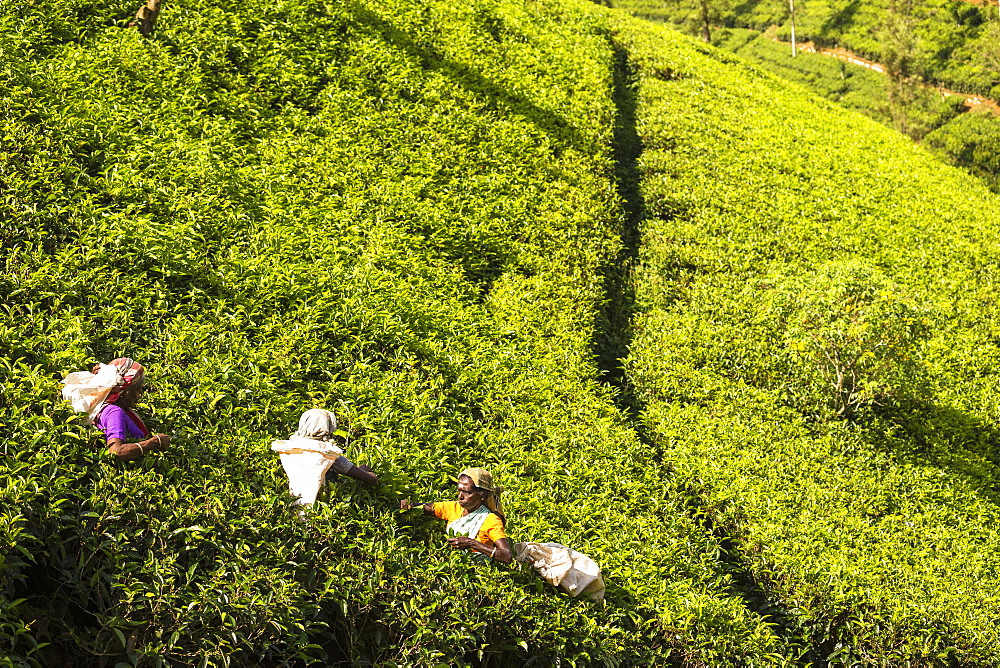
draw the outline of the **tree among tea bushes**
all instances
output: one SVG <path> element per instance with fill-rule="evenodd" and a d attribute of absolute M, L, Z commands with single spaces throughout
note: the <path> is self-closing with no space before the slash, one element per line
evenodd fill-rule
<path fill-rule="evenodd" d="M 875 269 L 863 263 L 829 264 L 802 281 L 797 294 L 791 297 L 793 314 L 788 320 L 788 342 L 803 373 L 811 375 L 816 386 L 829 402 L 838 418 L 852 419 L 861 406 L 881 403 L 884 398 L 909 394 L 916 390 L 920 376 L 920 345 L 929 335 L 929 322 L 927 316 Z"/>

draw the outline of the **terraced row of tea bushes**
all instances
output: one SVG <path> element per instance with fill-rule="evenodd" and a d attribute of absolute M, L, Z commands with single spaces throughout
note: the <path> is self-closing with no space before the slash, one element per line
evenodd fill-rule
<path fill-rule="evenodd" d="M 965 93 L 1000 97 L 1000 66 L 998 46 L 1000 23 L 995 3 L 954 2 L 950 0 L 929 0 L 906 6 L 907 34 L 911 37 L 910 52 L 911 72 L 929 82 L 945 86 Z M 804 3 L 795 3 L 795 28 L 798 41 L 811 41 L 822 46 L 840 46 L 872 60 L 881 61 L 888 45 L 884 31 L 893 3 L 887 1 L 861 4 L 832 0 L 811 0 Z M 746 28 L 761 31 L 775 25 L 780 40 L 789 41 L 791 34 L 789 3 L 779 0 L 750 3 L 713 2 L 705 2 L 711 25 L 717 28 Z M 642 18 L 674 24 L 692 35 L 700 35 L 703 24 L 702 4 L 693 2 L 667 2 L 663 0 L 616 0 L 611 4 Z M 896 11 L 904 14 L 901 4 Z"/>
<path fill-rule="evenodd" d="M 618 253 L 620 210 L 612 180 L 613 51 L 591 6 L 550 1 L 364 2 L 170 0 L 151 40 L 122 27 L 136 7 L 116 0 L 75 0 L 69 6 L 17 1 L 0 6 L 0 132 L 2 142 L 0 393 L 3 415 L 0 653 L 7 665 L 180 664 L 223 665 L 353 664 L 702 663 L 763 660 L 781 646 L 769 625 L 745 608 L 718 565 L 719 543 L 688 517 L 679 495 L 598 382 L 590 337 L 602 298 L 600 274 Z M 530 574 L 475 566 L 444 548 L 440 526 L 398 513 L 398 498 L 449 499 L 455 473 L 467 465 L 487 465 L 506 488 L 512 538 L 560 541 L 591 554 L 605 568 L 610 591 L 604 608 L 558 595 Z M 61 375 L 124 353 L 146 363 L 152 389 L 141 406 L 151 428 L 173 433 L 173 451 L 132 464 L 117 463 L 57 398 Z M 342 418 L 348 456 L 377 470 L 384 484 L 374 492 L 341 481 L 304 517 L 297 516 L 269 441 L 292 431 L 299 412 L 314 405 L 332 408 Z"/>
<path fill-rule="evenodd" d="M 861 66 L 851 64 L 825 55 L 800 51 L 792 58 L 788 44 L 775 41 L 758 32 L 745 29 L 727 29 L 716 32 L 713 43 L 746 59 L 786 80 L 801 84 L 825 98 L 836 102 L 847 108 L 859 111 L 869 117 L 893 128 L 894 122 L 887 92 L 887 80 L 885 76 Z M 908 131 L 918 139 L 933 130 L 944 125 L 964 111 L 963 98 L 959 96 L 943 97 L 936 89 L 920 88 L 915 91 L 916 98 L 907 108 Z"/>
<path fill-rule="evenodd" d="M 939 84 L 967 93 L 997 97 L 1000 91 L 1000 64 L 997 60 L 997 40 L 1000 35 L 1000 17 L 995 4 L 979 4 L 941 0 L 929 0 L 908 7 L 906 20 L 908 33 L 912 36 L 912 71 L 930 83 Z M 883 58 L 887 48 L 886 25 L 890 20 L 893 4 L 889 2 L 866 5 L 855 10 L 839 0 L 821 1 L 796 6 L 796 31 L 800 39 L 814 41 L 825 46 L 840 46 L 874 60 Z M 791 37 L 786 6 L 776 14 L 781 19 L 771 22 L 782 24 L 778 34 L 786 41 Z"/>
<path fill-rule="evenodd" d="M 850 109 L 854 109 L 890 127 L 896 127 L 887 94 L 887 81 L 885 76 L 865 68 L 817 54 L 800 52 L 792 59 L 787 44 L 777 43 L 758 32 L 744 29 L 729 29 L 716 32 L 714 43 L 787 80 L 802 84 L 813 91 Z M 914 99 L 906 108 L 908 134 L 917 139 L 948 163 L 962 167 L 981 179 L 995 192 L 1000 191 L 1000 166 L 997 162 L 996 136 L 1000 135 L 1000 119 L 985 108 L 966 114 L 962 98 L 955 95 L 944 97 L 934 88 L 925 87 L 914 90 Z"/>
<path fill-rule="evenodd" d="M 789 87 L 763 72 L 663 27 L 621 18 L 616 39 L 630 52 L 639 78 L 638 133 L 645 147 L 640 162 L 646 215 L 637 296 L 639 307 L 627 371 L 646 404 L 644 419 L 679 482 L 703 497 L 704 513 L 729 537 L 754 578 L 789 613 L 788 628 L 804 642 L 803 660 L 834 663 L 995 665 L 1000 639 L 995 622 L 1000 611 L 1000 540 L 997 536 L 1000 433 L 996 276 L 1000 275 L 1000 237 L 994 223 L 1000 211 L 998 200 L 970 176 L 943 165 L 890 130 Z M 879 337 L 857 329 L 900 322 L 875 318 L 871 305 L 903 303 L 927 331 L 908 353 L 918 375 L 878 393 L 849 420 L 833 419 L 820 368 L 798 352 L 811 342 L 801 332 L 815 295 L 837 295 L 839 277 L 871 275 L 883 288 L 861 301 L 839 302 L 848 316 L 839 336 L 870 342 L 855 354 L 878 354 Z"/>
<path fill-rule="evenodd" d="M 819 54 L 800 51 L 792 58 L 789 44 L 775 41 L 768 36 L 778 33 L 772 29 L 763 33 L 751 29 L 727 28 L 713 31 L 713 44 L 738 55 L 786 80 L 804 85 L 812 91 L 849 109 L 859 111 L 869 117 L 891 127 L 898 127 L 888 97 L 888 81 L 886 76 L 866 68 Z M 905 108 L 907 134 L 935 150 L 935 154 L 948 163 L 962 167 L 981 179 L 995 192 L 999 191 L 1000 166 L 996 164 L 993 137 L 1000 133 L 1000 120 L 985 107 L 967 116 L 962 95 L 943 95 L 934 87 L 915 87 Z"/>
<path fill-rule="evenodd" d="M 966 169 L 971 173 L 980 178 L 995 192 L 1000 192 L 1000 118 L 988 112 L 982 113 L 973 113 L 965 114 L 928 134 L 924 139 L 924 144 L 945 159 Z"/>
<path fill-rule="evenodd" d="M 986 109 L 965 119 L 962 97 L 955 95 L 944 96 L 933 86 L 916 87 L 908 93 L 905 105 L 894 112 L 888 98 L 888 78 L 870 70 L 821 55 L 801 51 L 791 58 L 789 25 L 779 26 L 787 11 L 787 4 L 754 3 L 749 10 L 742 5 L 735 15 L 715 16 L 716 21 L 728 26 L 750 26 L 754 28 L 729 27 L 712 29 L 712 44 L 737 54 L 791 82 L 801 83 L 822 96 L 862 113 L 891 127 L 897 127 L 901 111 L 905 116 L 905 132 L 920 142 L 931 133 L 927 143 L 939 157 L 983 179 L 996 192 L 998 175 L 990 138 L 1000 132 L 1000 120 Z M 946 7 L 933 3 L 929 11 L 921 5 L 922 21 L 915 43 L 920 54 L 919 77 L 977 95 L 1000 96 L 1000 21 L 980 7 L 961 2 L 948 2 Z M 876 60 L 882 60 L 880 41 L 874 37 L 883 18 L 874 4 L 854 9 L 829 6 L 810 3 L 804 16 L 799 16 L 798 37 L 826 46 L 843 45 Z M 684 14 L 681 5 L 663 3 L 658 0 L 627 0 L 616 4 L 641 17 L 682 25 L 689 34 L 698 34 L 700 15 L 689 7 Z M 786 43 L 775 43 L 770 37 L 777 37 Z"/>

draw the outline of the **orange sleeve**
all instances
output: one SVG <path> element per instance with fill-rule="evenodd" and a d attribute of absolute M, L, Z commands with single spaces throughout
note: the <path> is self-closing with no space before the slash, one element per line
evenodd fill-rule
<path fill-rule="evenodd" d="M 457 501 L 450 502 L 436 502 L 432 504 L 432 511 L 436 517 L 450 522 L 460 516 L 461 512 L 461 508 Z"/>
<path fill-rule="evenodd" d="M 494 544 L 501 538 L 506 538 L 506 536 L 503 524 L 497 515 L 491 513 L 484 522 L 479 531 L 477 536 L 477 540 L 482 543 L 489 545 Z"/>

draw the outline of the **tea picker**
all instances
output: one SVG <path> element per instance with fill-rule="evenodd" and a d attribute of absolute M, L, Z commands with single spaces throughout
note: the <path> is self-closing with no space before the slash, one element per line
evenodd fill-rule
<path fill-rule="evenodd" d="M 271 449 L 279 453 L 282 465 L 289 479 L 289 490 L 302 506 L 314 503 L 331 470 L 373 486 L 378 485 L 378 478 L 369 467 L 356 465 L 343 456 L 343 450 L 330 441 L 338 425 L 333 412 L 321 409 L 309 409 L 300 416 L 297 431 L 286 440 L 273 440 Z"/>
<path fill-rule="evenodd" d="M 451 547 L 468 549 L 480 558 L 491 558 L 508 565 L 514 559 L 530 566 L 545 580 L 573 597 L 583 597 L 598 601 L 604 598 L 605 586 L 599 566 L 587 555 L 557 543 L 522 542 L 511 545 L 505 533 L 506 520 L 500 501 L 502 488 L 494 484 L 492 475 L 482 468 L 469 468 L 459 474 L 457 487 L 458 501 L 415 504 L 406 499 L 400 501 L 400 509 L 407 510 L 421 505 L 425 515 L 447 520 L 448 543 Z"/>
<path fill-rule="evenodd" d="M 480 558 L 490 558 L 508 565 L 512 558 L 510 543 L 505 533 L 505 518 L 500 501 L 502 487 L 495 486 L 490 472 L 480 468 L 468 468 L 459 474 L 457 486 L 457 501 L 430 503 L 422 504 L 424 514 L 448 521 L 446 529 L 449 536 L 448 543 L 452 548 L 469 550 Z M 408 499 L 400 500 L 400 508 L 406 510 L 415 507 Z"/>
<path fill-rule="evenodd" d="M 144 391 L 144 367 L 130 358 L 115 358 L 108 364 L 96 364 L 91 371 L 69 373 L 63 380 L 62 396 L 73 405 L 76 410 L 87 414 L 86 423 L 92 424 L 104 433 L 109 452 L 122 461 L 130 461 L 142 458 L 146 453 L 165 450 L 170 446 L 170 437 L 166 434 L 151 435 L 134 408 Z"/>

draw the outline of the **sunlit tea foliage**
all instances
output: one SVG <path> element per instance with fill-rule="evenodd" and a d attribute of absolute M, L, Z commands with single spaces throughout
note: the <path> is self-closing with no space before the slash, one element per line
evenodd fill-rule
<path fill-rule="evenodd" d="M 614 47 L 589 3 L 490 1 L 457 3 L 167 0 L 151 39 L 124 27 L 137 7 L 118 0 L 78 0 L 70 4 L 14 1 L 0 5 L 0 178 L 2 182 L 0 304 L 2 444 L 0 653 L 14 665 L 140 665 L 463 664 L 699 662 L 709 664 L 769 654 L 778 644 L 772 629 L 735 594 L 718 560 L 719 540 L 699 525 L 599 379 L 591 348 L 605 269 L 618 253 L 621 212 L 613 177 Z M 512 539 L 563 542 L 594 557 L 604 568 L 610 590 L 604 607 L 558 595 L 529 572 L 509 572 L 449 556 L 441 526 L 397 511 L 399 498 L 450 499 L 459 469 L 486 465 L 505 487 Z M 151 389 L 139 409 L 152 428 L 174 434 L 173 451 L 131 464 L 117 463 L 57 395 L 61 376 L 125 353 L 147 365 Z M 341 480 L 302 518 L 294 509 L 271 440 L 288 436 L 300 412 L 315 405 L 335 410 L 344 428 L 347 454 L 378 471 L 384 485 L 372 492 Z"/>
<path fill-rule="evenodd" d="M 662 28 L 637 29 L 629 22 L 619 36 L 632 55 L 639 79 L 642 190 L 647 216 L 636 288 L 639 313 L 627 368 L 645 404 L 644 420 L 678 478 L 701 493 L 704 513 L 731 535 L 750 572 L 784 611 L 809 660 L 851 664 L 957 663 L 994 664 L 1000 642 L 995 621 L 1000 609 L 1000 561 L 995 527 L 999 519 L 996 464 L 1000 447 L 995 297 L 1000 258 L 997 198 L 973 178 L 942 164 L 888 129 L 783 84 L 775 78 Z M 897 345 L 896 369 L 853 421 L 823 419 L 827 397 L 809 394 L 808 377 L 789 371 L 796 346 L 824 358 L 834 344 L 866 354 Z"/>
<path fill-rule="evenodd" d="M 0 248 L 0 431 L 0 654 L 8 665 L 796 665 L 814 663 L 991 662 L 997 646 L 996 431 L 998 405 L 993 287 L 997 267 L 996 200 L 972 180 L 864 119 L 842 111 L 710 47 L 590 2 L 559 0 L 361 2 L 168 0 L 150 38 L 125 27 L 137 7 L 117 0 L 75 0 L 68 4 L 15 0 L 0 6 Z M 398 510 L 398 499 L 450 499 L 458 470 L 488 467 L 503 486 L 512 539 L 564 542 L 601 564 L 609 588 L 604 605 L 569 599 L 527 571 L 476 563 L 447 549 L 441 525 Z M 173 450 L 123 465 L 57 396 L 60 377 L 122 353 L 147 364 L 150 389 L 139 409 L 153 429 L 173 433 Z M 372 491 L 340 477 L 308 511 L 295 508 L 270 442 L 291 432 L 300 412 L 315 405 L 337 412 L 348 457 L 377 470 L 383 485 Z M 821 357 L 835 345 L 859 358 L 857 391 L 839 405 Z"/>

